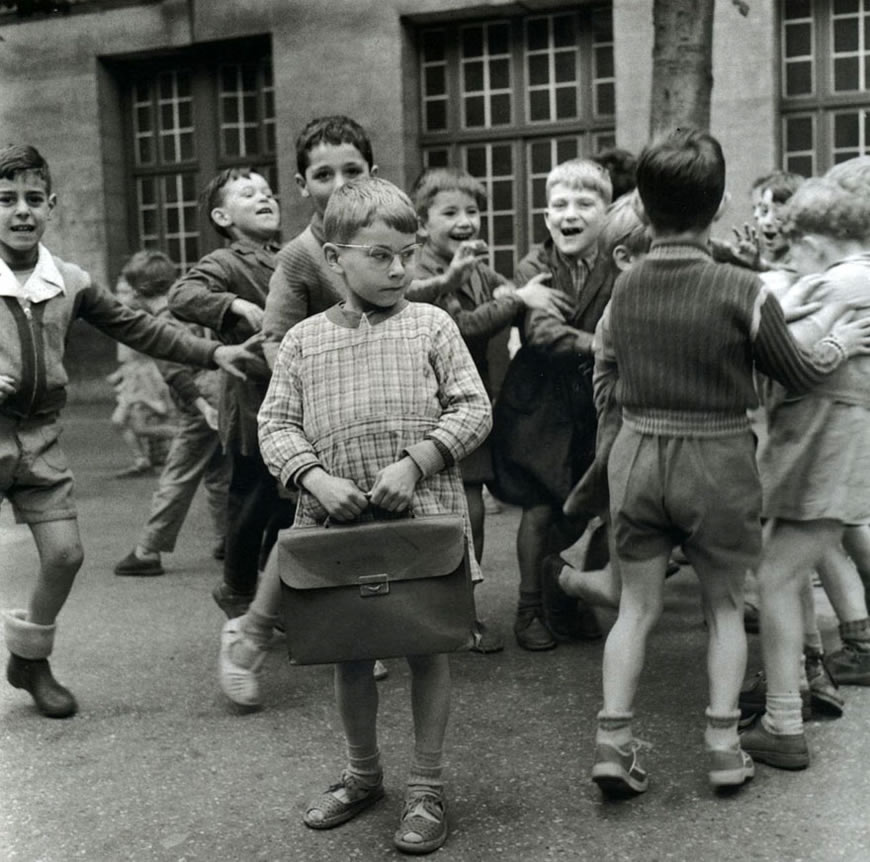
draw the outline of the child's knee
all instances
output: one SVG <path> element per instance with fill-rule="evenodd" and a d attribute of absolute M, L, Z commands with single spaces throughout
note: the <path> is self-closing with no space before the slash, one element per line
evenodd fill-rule
<path fill-rule="evenodd" d="M 77 541 L 59 544 L 46 549 L 41 559 L 43 570 L 62 572 L 66 574 L 74 574 L 80 569 L 84 560 L 84 552 L 81 543 Z"/>

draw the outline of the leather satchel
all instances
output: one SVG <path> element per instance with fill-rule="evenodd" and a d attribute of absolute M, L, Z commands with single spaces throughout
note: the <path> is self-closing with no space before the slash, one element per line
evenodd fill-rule
<path fill-rule="evenodd" d="M 302 665 L 442 653 L 471 649 L 475 612 L 464 520 L 458 515 L 426 515 L 398 519 L 286 529 L 278 534 L 278 560 L 282 589 L 282 609 L 291 664 Z"/>

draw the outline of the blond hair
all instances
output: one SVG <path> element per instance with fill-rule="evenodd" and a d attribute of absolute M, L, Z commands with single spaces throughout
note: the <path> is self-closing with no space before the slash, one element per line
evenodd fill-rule
<path fill-rule="evenodd" d="M 546 193 L 548 201 L 553 187 L 557 184 L 563 184 L 575 189 L 590 190 L 596 193 L 604 200 L 605 204 L 610 204 L 613 192 L 610 176 L 606 168 L 594 161 L 587 159 L 576 158 L 561 163 L 555 166 L 549 173 L 546 180 Z"/>

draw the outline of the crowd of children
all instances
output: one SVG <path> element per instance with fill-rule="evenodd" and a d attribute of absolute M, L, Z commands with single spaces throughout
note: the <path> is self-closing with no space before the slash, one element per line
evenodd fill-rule
<path fill-rule="evenodd" d="M 56 621 L 83 560 L 69 470 L 60 447 L 58 417 L 65 400 L 64 341 L 73 319 L 81 317 L 134 350 L 162 361 L 153 367 L 177 406 L 178 423 L 142 535 L 114 571 L 129 576 L 162 574 L 198 485 L 204 477 L 223 574 L 212 595 L 227 618 L 220 635 L 218 682 L 231 702 L 260 707 L 259 673 L 280 619 L 279 529 L 371 518 L 372 512 L 461 515 L 474 586 L 482 584 L 486 489 L 522 509 L 516 543 L 519 577 L 514 636 L 519 647 L 534 651 L 603 636 L 593 605 L 619 609 L 605 644 L 592 778 L 608 796 L 642 793 L 649 783 L 632 722 L 648 637 L 660 614 L 676 551 L 697 574 L 708 639 L 707 772 L 713 788 L 740 786 L 754 775 L 756 761 L 791 770 L 807 767 L 810 757 L 803 722 L 811 708 L 841 715 L 845 703 L 837 684 L 870 685 L 870 295 L 870 159 L 853 159 L 812 180 L 774 171 L 751 189 L 756 224 L 737 230 L 733 245 L 710 239 L 727 201 L 724 153 L 712 135 L 683 128 L 648 144 L 636 160 L 623 150 L 555 165 L 546 180 L 546 238 L 508 275 L 489 268 L 480 230 L 487 199 L 481 182 L 458 168 L 428 168 L 407 194 L 378 175 L 369 136 L 347 116 L 313 119 L 297 137 L 297 186 L 313 207 L 309 227 L 278 250 L 279 207 L 265 178 L 244 166 L 223 170 L 202 195 L 209 219 L 227 243 L 180 275 L 159 251 L 139 252 L 123 270 L 133 300 L 125 304 L 40 244 L 55 205 L 47 161 L 31 146 L 0 149 L 0 494 L 33 534 L 41 565 L 27 608 L 4 613 L 9 683 L 28 692 L 46 717 L 72 716 L 78 704 L 48 667 Z M 428 853 L 442 846 L 448 833 L 442 762 L 451 686 L 447 654 L 408 656 L 414 731 L 411 765 L 394 845 L 404 853 Z M 358 815 L 385 795 L 377 728 L 379 662 L 352 659 L 335 665 L 335 695 L 347 749 L 339 780 L 307 804 L 303 822 L 312 829 L 330 829 Z M 840 622 L 841 649 L 824 657 L 813 605 L 813 572 L 825 588 Z M 157 403 L 123 371 L 125 421 Z M 746 682 L 747 631 L 760 631 L 764 672 Z M 502 649 L 500 634 L 477 619 L 474 648 L 484 653 Z M 577 569 L 560 557 L 591 525 L 586 561 Z M 516 326 L 522 346 L 509 361 L 504 333 Z M 151 469 L 143 453 L 134 472 Z"/>

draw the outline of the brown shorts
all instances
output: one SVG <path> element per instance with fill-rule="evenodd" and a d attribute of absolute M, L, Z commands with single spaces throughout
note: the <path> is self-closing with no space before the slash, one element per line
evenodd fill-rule
<path fill-rule="evenodd" d="M 750 432 L 714 437 L 674 437 L 642 434 L 623 424 L 611 452 L 608 467 L 614 537 L 619 556 L 627 561 L 642 561 L 669 554 L 674 546 L 681 545 L 691 564 L 704 573 L 744 572 L 757 566 L 761 548 L 761 489 L 755 455 L 755 438 Z"/>
<path fill-rule="evenodd" d="M 29 524 L 76 518 L 77 514 L 73 497 L 74 480 L 65 455 L 60 445 L 61 426 L 56 419 L 36 419 L 18 420 L 0 416 L 0 502 L 6 498 L 11 502 L 16 522 Z"/>

